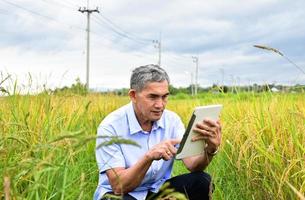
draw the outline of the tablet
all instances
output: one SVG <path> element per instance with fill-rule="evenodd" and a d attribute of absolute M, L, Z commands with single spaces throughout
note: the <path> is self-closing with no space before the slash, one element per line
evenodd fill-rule
<path fill-rule="evenodd" d="M 192 137 L 198 134 L 194 132 L 193 129 L 196 125 L 196 123 L 202 121 L 206 118 L 213 119 L 211 120 L 216 120 L 219 118 L 220 112 L 222 108 L 222 105 L 207 105 L 209 106 L 204 106 L 196 107 L 189 122 L 181 142 L 179 147 L 175 158 L 178 159 L 182 159 L 186 157 L 198 155 L 203 153 L 204 152 L 205 144 L 204 140 L 192 141 L 191 142 Z"/>

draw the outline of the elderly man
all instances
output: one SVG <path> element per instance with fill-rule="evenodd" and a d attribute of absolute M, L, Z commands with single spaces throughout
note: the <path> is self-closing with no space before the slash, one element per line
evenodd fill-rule
<path fill-rule="evenodd" d="M 116 143 L 102 146 L 96 149 L 96 157 L 99 170 L 99 183 L 93 199 L 108 199 L 106 194 L 111 194 L 121 196 L 126 200 L 133 199 L 154 199 L 158 194 L 160 187 L 166 182 L 177 191 L 183 193 L 190 199 L 209 199 L 211 191 L 211 177 L 203 171 L 208 165 L 217 151 L 221 141 L 221 127 L 219 121 L 205 120 L 197 124 L 195 130 L 199 135 L 192 140 L 206 140 L 207 146 L 201 155 L 186 158 L 182 159 L 184 164 L 191 173 L 176 176 L 171 178 L 173 163 L 177 148 L 185 130 L 184 126 L 179 116 L 173 112 L 165 109 L 167 103 L 169 92 L 169 78 L 167 74 L 163 69 L 156 65 L 146 65 L 134 69 L 131 76 L 129 95 L 131 102 L 108 115 L 101 123 L 98 129 L 98 136 L 117 136 L 137 142 L 141 147 L 125 144 Z M 97 146 L 106 141 L 108 137 L 99 137 L 97 140 Z"/>

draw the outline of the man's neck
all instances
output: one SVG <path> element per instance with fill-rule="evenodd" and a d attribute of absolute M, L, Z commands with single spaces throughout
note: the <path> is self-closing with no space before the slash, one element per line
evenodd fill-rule
<path fill-rule="evenodd" d="M 145 118 L 141 116 L 140 112 L 136 112 L 138 111 L 136 109 L 134 105 L 134 110 L 137 121 L 138 121 L 140 126 L 141 126 L 142 130 L 149 132 L 151 131 L 152 127 L 154 122 L 147 119 L 143 119 Z"/>
<path fill-rule="evenodd" d="M 136 111 L 135 113 L 137 120 L 139 123 L 141 127 L 144 131 L 150 132 L 152 128 L 153 124 L 153 122 L 149 120 L 143 119 L 139 116 L 138 115 Z"/>
<path fill-rule="evenodd" d="M 145 131 L 150 132 L 152 128 L 153 122 L 149 121 L 145 122 L 141 123 L 140 121 L 140 124 L 141 128 Z"/>

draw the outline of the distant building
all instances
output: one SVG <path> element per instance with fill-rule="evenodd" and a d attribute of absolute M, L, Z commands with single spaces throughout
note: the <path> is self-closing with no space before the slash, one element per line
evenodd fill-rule
<path fill-rule="evenodd" d="M 275 87 L 272 87 L 271 89 L 271 93 L 272 92 L 276 93 L 280 91 L 280 90 Z"/>

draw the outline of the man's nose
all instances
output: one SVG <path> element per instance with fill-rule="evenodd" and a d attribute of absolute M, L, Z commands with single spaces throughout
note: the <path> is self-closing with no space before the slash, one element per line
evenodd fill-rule
<path fill-rule="evenodd" d="M 164 102 L 162 98 L 158 98 L 155 102 L 155 107 L 162 108 L 163 107 L 165 102 Z"/>

